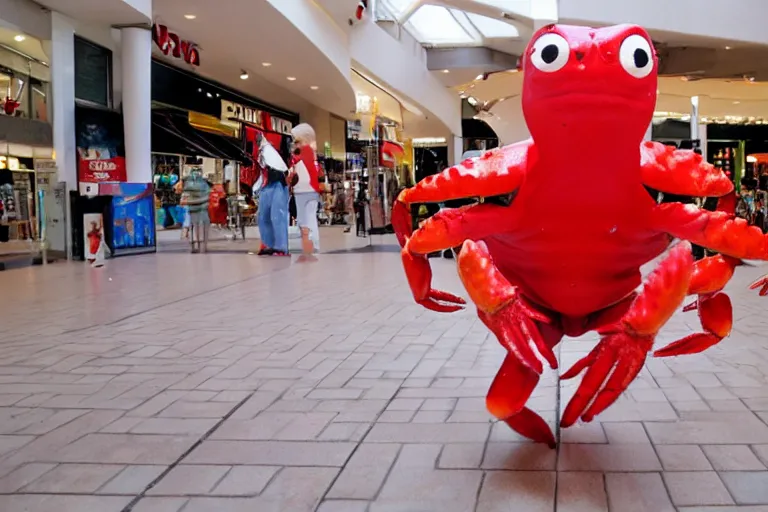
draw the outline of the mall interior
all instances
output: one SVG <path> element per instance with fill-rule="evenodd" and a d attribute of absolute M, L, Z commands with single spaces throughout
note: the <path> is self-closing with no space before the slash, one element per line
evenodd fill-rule
<path fill-rule="evenodd" d="M 0 0 L 0 511 L 6 512 L 551 512 L 768 512 L 768 288 L 760 260 L 768 260 L 768 3 L 762 0 L 692 0 L 625 2 L 605 0 Z M 658 80 L 642 144 L 673 159 L 642 173 L 667 172 L 645 187 L 642 211 L 672 211 L 680 202 L 679 225 L 654 238 L 626 234 L 634 207 L 614 186 L 634 113 L 616 127 L 600 130 L 620 115 L 596 102 L 551 108 L 552 139 L 561 135 L 558 115 L 581 120 L 600 134 L 580 132 L 547 148 L 577 176 L 553 168 L 537 176 L 515 174 L 516 149 L 499 149 L 548 134 L 534 129 L 522 98 L 562 66 L 589 66 L 580 44 L 547 31 L 552 24 L 595 27 L 589 38 L 611 25 L 636 25 L 617 54 L 605 49 L 602 58 L 635 67 L 632 80 Z M 504 217 L 479 216 L 518 208 L 528 232 L 501 240 Z M 305 203 L 300 189 L 303 144 L 311 149 L 313 200 Z M 454 165 L 453 181 L 431 181 L 403 208 L 404 190 Z M 646 332 L 635 326 L 637 310 L 669 319 Z M 608 245 L 581 218 L 619 234 Z M 628 88 L 604 104 L 620 109 L 636 90 Z M 471 180 L 485 170 L 499 182 L 494 189 Z M 263 193 L 279 179 L 288 203 Z M 195 230 L 210 221 L 206 242 L 195 245 Z M 554 304 L 581 293 L 584 300 L 563 310 Z M 311 145 L 297 134 L 306 123 L 315 131 Z M 722 199 L 713 207 L 703 181 Z M 594 87 L 623 88 L 604 77 Z M 650 351 L 676 342 L 674 354 Z M 539 37 L 549 37 L 550 45 L 538 52 Z M 587 375 L 570 380 L 574 364 Z M 278 239 L 287 226 L 285 252 Z"/>

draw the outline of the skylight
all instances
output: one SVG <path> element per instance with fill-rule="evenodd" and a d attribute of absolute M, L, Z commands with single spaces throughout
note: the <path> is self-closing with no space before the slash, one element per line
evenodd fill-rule
<path fill-rule="evenodd" d="M 423 5 L 408 20 L 406 27 L 419 42 L 429 44 L 467 44 L 476 42 L 475 38 L 469 34 L 446 8 L 432 5 Z"/>
<path fill-rule="evenodd" d="M 378 0 L 381 1 L 389 12 L 396 17 L 398 17 L 408 10 L 408 9 L 419 0 Z"/>
<path fill-rule="evenodd" d="M 519 37 L 519 32 L 516 27 L 503 21 L 471 13 L 465 13 L 471 22 L 484 38 L 510 38 Z"/>

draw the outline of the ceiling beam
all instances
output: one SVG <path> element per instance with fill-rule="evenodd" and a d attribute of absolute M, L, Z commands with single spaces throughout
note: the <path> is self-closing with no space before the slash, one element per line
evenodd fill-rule
<path fill-rule="evenodd" d="M 427 68 L 432 71 L 450 69 L 478 69 L 485 73 L 515 69 L 518 61 L 518 56 L 498 51 L 485 47 L 460 47 L 456 48 L 430 48 L 426 49 L 427 57 Z"/>

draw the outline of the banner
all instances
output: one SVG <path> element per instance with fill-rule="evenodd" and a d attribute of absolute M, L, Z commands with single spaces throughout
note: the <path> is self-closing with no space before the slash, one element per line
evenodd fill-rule
<path fill-rule="evenodd" d="M 94 160 L 79 159 L 79 182 L 84 183 L 123 182 L 127 181 L 127 175 L 125 161 L 124 157 L 115 157 L 110 159 Z"/>

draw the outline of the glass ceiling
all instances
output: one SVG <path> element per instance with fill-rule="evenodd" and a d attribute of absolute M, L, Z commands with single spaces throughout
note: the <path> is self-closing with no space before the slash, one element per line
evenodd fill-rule
<path fill-rule="evenodd" d="M 501 20 L 459 10 L 425 3 L 423 5 L 417 0 L 379 0 L 389 14 L 397 19 L 410 14 L 404 26 L 419 42 L 426 45 L 447 46 L 459 46 L 482 45 L 487 39 L 519 37 L 519 32 L 515 26 Z M 499 5 L 510 0 L 473 0 L 488 5 Z M 415 7 L 418 7 L 413 13 L 408 12 Z"/>

